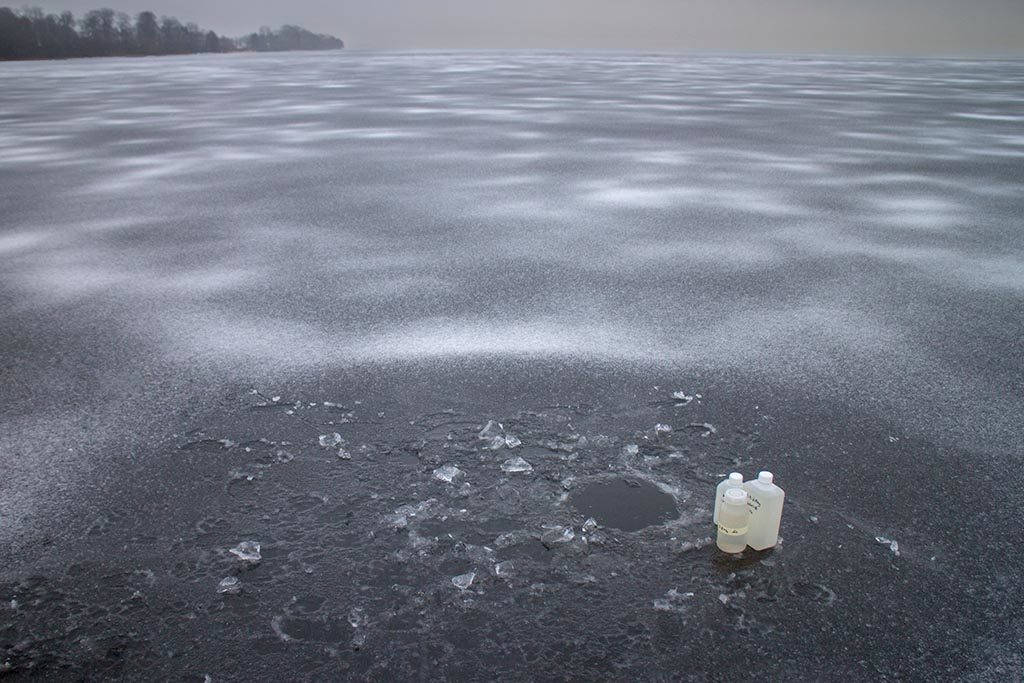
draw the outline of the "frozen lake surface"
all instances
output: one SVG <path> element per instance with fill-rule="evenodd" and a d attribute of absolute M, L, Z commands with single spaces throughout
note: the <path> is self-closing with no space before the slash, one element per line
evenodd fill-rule
<path fill-rule="evenodd" d="M 0 676 L 236 679 L 743 679 L 751 662 L 773 680 L 1012 680 L 1024 674 L 1021 610 L 1024 422 L 1024 62 L 741 57 L 635 53 L 357 53 L 241 55 L 0 64 Z M 714 484 L 732 470 L 771 469 L 787 494 L 780 548 L 727 557 L 708 542 Z"/>

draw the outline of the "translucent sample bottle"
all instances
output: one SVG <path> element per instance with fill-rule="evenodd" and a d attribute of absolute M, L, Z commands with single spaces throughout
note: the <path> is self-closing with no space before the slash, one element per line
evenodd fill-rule
<path fill-rule="evenodd" d="M 773 547 L 777 544 L 785 493 L 782 489 L 773 483 L 773 473 L 761 470 L 756 479 L 744 483 L 743 487 L 747 494 L 747 503 L 750 514 L 750 521 L 747 542 L 754 550 L 764 550 Z"/>
<path fill-rule="evenodd" d="M 728 488 L 743 488 L 743 482 L 742 473 L 733 472 L 717 486 L 716 493 L 713 516 L 713 523 L 718 524 L 720 508 L 724 500 L 725 493 Z"/>
<path fill-rule="evenodd" d="M 716 544 L 723 551 L 729 553 L 740 553 L 746 548 L 748 541 L 748 528 L 750 517 L 747 506 L 747 493 L 741 488 L 730 488 L 726 490 L 720 511 Z"/>

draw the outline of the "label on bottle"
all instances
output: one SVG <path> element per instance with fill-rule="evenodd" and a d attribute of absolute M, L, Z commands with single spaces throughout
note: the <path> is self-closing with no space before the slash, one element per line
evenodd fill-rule
<path fill-rule="evenodd" d="M 736 536 L 746 534 L 748 531 L 748 527 L 736 528 L 731 528 L 720 525 L 719 524 L 718 528 L 720 532 L 724 535 L 731 536 Z"/>
<path fill-rule="evenodd" d="M 753 514 L 762 507 L 759 499 L 758 499 L 750 495 L 748 491 L 747 504 L 749 513 Z"/>

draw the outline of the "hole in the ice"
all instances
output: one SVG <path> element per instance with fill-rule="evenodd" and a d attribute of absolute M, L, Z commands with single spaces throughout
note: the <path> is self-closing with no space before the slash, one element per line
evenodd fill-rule
<path fill-rule="evenodd" d="M 597 480 L 570 496 L 571 504 L 585 516 L 594 518 L 599 525 L 627 531 L 635 531 L 650 526 L 660 524 L 677 517 L 679 513 L 672 496 L 662 491 L 649 481 L 633 477 Z"/>

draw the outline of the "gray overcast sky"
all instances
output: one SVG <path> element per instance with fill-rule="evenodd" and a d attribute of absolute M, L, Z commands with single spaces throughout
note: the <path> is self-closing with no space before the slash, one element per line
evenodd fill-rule
<path fill-rule="evenodd" d="M 78 14 L 103 5 L 133 14 L 145 8 L 233 36 L 253 31 L 261 25 L 300 24 L 312 30 L 337 35 L 351 48 L 609 48 L 955 54 L 966 53 L 1024 53 L 1024 0 L 332 0 L 44 0 L 38 3 L 48 11 L 70 10 Z"/>

